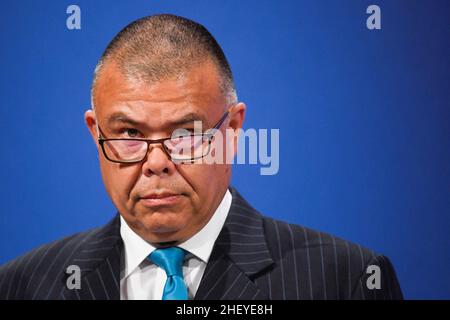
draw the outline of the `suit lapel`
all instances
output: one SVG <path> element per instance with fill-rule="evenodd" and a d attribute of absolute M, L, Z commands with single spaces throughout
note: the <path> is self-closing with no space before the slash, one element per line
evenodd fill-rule
<path fill-rule="evenodd" d="M 60 298 L 64 299 L 87 300 L 116 300 L 120 299 L 120 263 L 123 244 L 120 234 L 120 219 L 118 214 L 111 222 L 92 235 L 86 242 L 82 249 L 72 260 L 68 265 L 76 265 L 80 267 L 81 271 L 81 285 L 80 289 L 68 289 L 65 285 Z"/>
<path fill-rule="evenodd" d="M 233 199 L 227 219 L 218 237 L 195 298 L 196 300 L 243 299 L 249 300 L 254 299 L 268 299 L 253 281 L 257 275 L 271 267 L 274 263 L 271 256 L 265 239 L 262 216 L 251 207 L 234 188 L 230 187 Z"/>

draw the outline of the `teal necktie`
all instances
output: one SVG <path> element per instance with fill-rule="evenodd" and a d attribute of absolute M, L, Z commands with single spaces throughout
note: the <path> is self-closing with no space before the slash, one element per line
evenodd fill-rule
<path fill-rule="evenodd" d="M 164 288 L 162 300 L 188 300 L 188 295 L 187 288 L 183 278 L 183 273 L 182 269 L 185 252 L 183 249 L 176 247 L 170 247 L 168 248 L 156 249 L 149 255 L 148 259 L 166 272 L 167 278 Z"/>

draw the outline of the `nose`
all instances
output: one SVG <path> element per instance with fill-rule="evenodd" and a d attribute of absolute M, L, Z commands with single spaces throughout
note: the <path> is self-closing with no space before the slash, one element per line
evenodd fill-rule
<path fill-rule="evenodd" d="M 174 166 L 173 162 L 169 159 L 168 155 L 164 152 L 163 147 L 158 145 L 150 145 L 149 150 L 145 159 L 142 166 L 143 174 L 147 176 L 169 174 L 174 170 Z"/>

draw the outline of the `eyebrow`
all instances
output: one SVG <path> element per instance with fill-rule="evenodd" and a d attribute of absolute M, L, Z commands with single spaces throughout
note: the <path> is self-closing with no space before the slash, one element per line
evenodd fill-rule
<path fill-rule="evenodd" d="M 175 127 L 183 125 L 197 121 L 202 121 L 203 123 L 207 123 L 202 115 L 192 112 L 186 114 L 179 119 L 175 120 L 170 120 L 164 125 L 167 127 Z M 129 124 L 135 126 L 145 126 L 145 123 L 131 118 L 123 112 L 115 112 L 108 117 L 107 120 L 108 125 L 112 125 L 116 122 Z"/>
<path fill-rule="evenodd" d="M 107 120 L 108 125 L 111 125 L 117 122 L 124 123 L 125 123 L 136 126 L 140 124 L 140 122 L 132 119 L 133 118 L 128 117 L 125 113 L 119 112 L 115 112 L 108 117 Z"/>

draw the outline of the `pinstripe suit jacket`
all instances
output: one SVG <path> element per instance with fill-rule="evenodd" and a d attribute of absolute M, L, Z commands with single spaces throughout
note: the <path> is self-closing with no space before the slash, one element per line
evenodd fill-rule
<path fill-rule="evenodd" d="M 196 295 L 194 299 L 402 299 L 402 294 L 393 268 L 388 258 L 357 245 L 324 233 L 317 232 L 298 225 L 287 224 L 262 215 L 250 206 L 234 188 L 230 187 L 233 198 L 229 214 L 224 226 L 216 242 Z M 123 244 L 120 234 L 120 220 L 118 214 L 111 222 L 100 228 L 74 235 L 40 247 L 0 267 L 0 299 L 120 299 L 119 282 Z M 69 290 L 66 285 L 67 275 L 66 268 L 70 265 L 78 265 L 81 270 L 81 288 Z M 368 265 L 378 265 L 381 271 L 381 289 L 368 289 L 366 282 L 370 275 L 366 271 Z"/>

